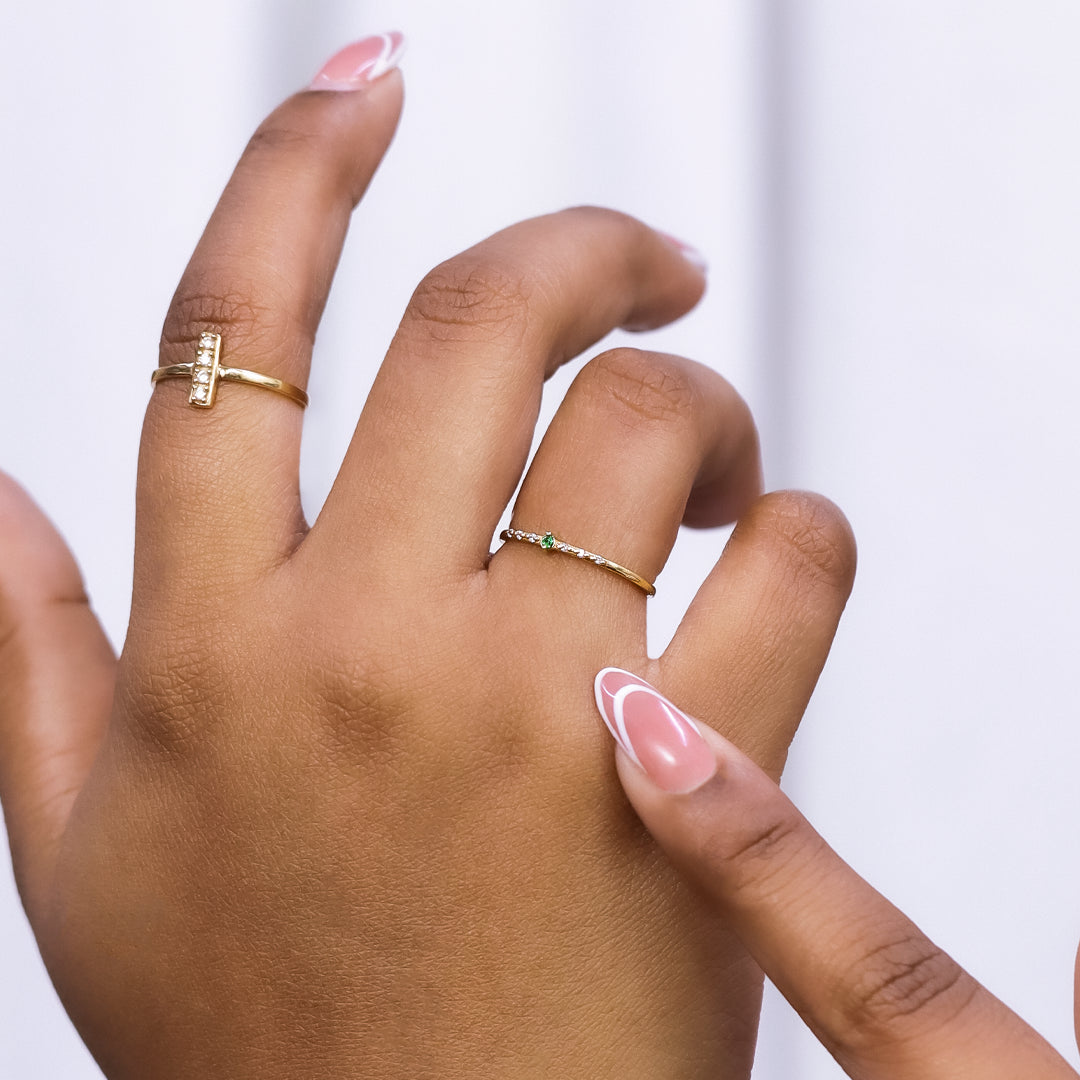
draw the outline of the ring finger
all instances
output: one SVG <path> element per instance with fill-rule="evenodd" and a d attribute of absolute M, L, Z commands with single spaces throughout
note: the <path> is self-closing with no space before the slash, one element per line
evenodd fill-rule
<path fill-rule="evenodd" d="M 593 359 L 579 374 L 543 439 L 522 486 L 510 527 L 537 535 L 548 533 L 578 550 L 603 556 L 650 584 L 663 567 L 672 548 L 680 521 L 702 527 L 729 523 L 759 494 L 762 480 L 757 433 L 749 409 L 728 382 L 707 367 L 679 357 L 618 348 Z M 503 564 L 517 568 L 540 558 L 549 559 L 540 588 L 609 597 L 597 609 L 612 603 L 642 612 L 645 588 L 591 565 L 587 555 L 568 559 L 565 552 L 510 542 L 492 562 L 495 574 Z"/>

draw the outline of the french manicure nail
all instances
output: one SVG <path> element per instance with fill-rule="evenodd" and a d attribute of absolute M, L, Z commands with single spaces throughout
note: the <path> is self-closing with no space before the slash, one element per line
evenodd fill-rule
<path fill-rule="evenodd" d="M 678 249 L 685 259 L 703 273 L 708 272 L 708 263 L 700 251 L 681 240 L 665 232 L 659 232 L 660 235 Z"/>
<path fill-rule="evenodd" d="M 649 684 L 635 675 L 618 668 L 605 668 L 598 673 L 595 682 L 595 695 L 598 708 L 611 734 L 626 753 L 663 790 L 674 793 L 685 793 L 697 789 L 715 774 L 717 766 L 715 754 L 703 738 L 697 725 Z"/>
<path fill-rule="evenodd" d="M 395 68 L 398 64 L 405 49 L 405 37 L 398 30 L 364 38 L 345 47 L 329 59 L 308 86 L 313 90 L 352 91 L 362 88 Z"/>

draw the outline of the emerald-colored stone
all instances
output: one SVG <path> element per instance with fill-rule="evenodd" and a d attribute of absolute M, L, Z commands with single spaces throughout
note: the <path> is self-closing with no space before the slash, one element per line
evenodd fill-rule
<path fill-rule="evenodd" d="M 546 549 L 549 549 L 553 547 L 555 543 L 555 538 L 549 531 L 540 539 L 540 546 Z"/>

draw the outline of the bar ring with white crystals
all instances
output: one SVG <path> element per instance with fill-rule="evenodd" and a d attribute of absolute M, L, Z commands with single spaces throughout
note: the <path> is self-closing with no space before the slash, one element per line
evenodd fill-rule
<path fill-rule="evenodd" d="M 221 335 L 205 332 L 200 335 L 195 362 L 156 368 L 151 377 L 152 383 L 171 378 L 184 378 L 190 380 L 189 405 L 198 408 L 211 408 L 215 403 L 218 385 L 222 380 L 243 383 L 272 391 L 288 398 L 304 408 L 308 403 L 308 396 L 305 391 L 285 381 L 246 369 L 227 367 L 220 363 L 221 345 Z"/>
<path fill-rule="evenodd" d="M 648 597 L 656 594 L 655 586 L 644 578 L 627 568 L 600 555 L 558 539 L 550 532 L 540 534 L 514 529 L 506 529 L 500 535 L 500 541 L 519 541 L 536 545 L 547 551 L 555 551 L 589 561 L 627 580 L 645 592 Z"/>

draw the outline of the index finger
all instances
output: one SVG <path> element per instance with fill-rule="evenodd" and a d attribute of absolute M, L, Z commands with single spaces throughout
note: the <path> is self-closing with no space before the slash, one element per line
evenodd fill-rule
<path fill-rule="evenodd" d="M 710 897 L 772 980 L 850 1076 L 874 1080 L 949 1080 L 966 1075 L 988 1080 L 1075 1078 L 1076 1074 L 1046 1041 L 981 985 L 837 855 L 765 773 L 719 734 L 691 719 L 636 676 L 609 668 L 598 681 L 598 702 L 619 743 L 618 770 L 623 786 L 640 817 L 677 867 Z"/>
<path fill-rule="evenodd" d="M 232 381 L 210 396 L 212 407 L 188 407 L 204 389 L 194 383 L 210 373 L 195 369 L 205 335 L 219 335 L 220 365 L 304 389 L 314 338 L 352 213 L 391 141 L 401 108 L 402 82 L 394 67 L 402 47 L 401 35 L 393 33 L 365 38 L 334 55 L 306 91 L 292 96 L 266 119 L 249 142 L 201 238 L 172 300 L 161 335 L 161 369 L 191 368 L 185 379 L 170 377 L 156 385 L 146 413 L 139 467 L 136 586 L 185 589 L 263 571 L 287 554 L 302 531 L 298 471 L 302 410 L 296 399 Z"/>

